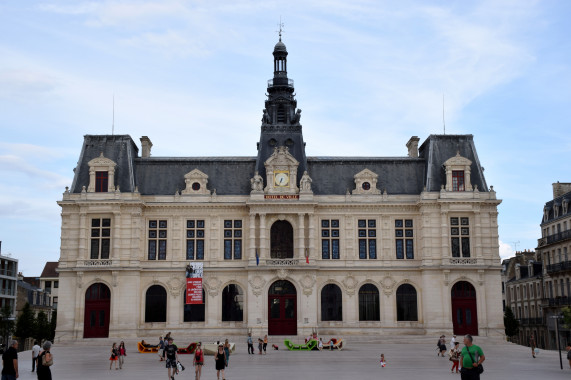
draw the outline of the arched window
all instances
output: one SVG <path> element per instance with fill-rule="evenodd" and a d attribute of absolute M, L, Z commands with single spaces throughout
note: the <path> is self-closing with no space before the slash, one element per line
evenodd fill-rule
<path fill-rule="evenodd" d="M 376 286 L 372 284 L 364 284 L 359 290 L 359 321 L 380 321 L 380 313 L 379 292 Z"/>
<path fill-rule="evenodd" d="M 167 300 L 167 295 L 166 291 L 162 286 L 158 285 L 153 285 L 148 289 L 146 293 L 145 312 L 145 322 L 166 322 Z"/>
<path fill-rule="evenodd" d="M 399 286 L 396 292 L 397 314 L 397 321 L 418 321 L 417 302 L 417 294 L 416 290 L 412 285 L 408 284 L 403 284 Z"/>
<path fill-rule="evenodd" d="M 222 321 L 243 321 L 243 304 L 244 298 L 242 289 L 238 285 L 234 284 L 230 284 L 223 289 L 222 296 Z"/>
<path fill-rule="evenodd" d="M 321 321 L 342 321 L 342 295 L 341 290 L 338 285 L 333 284 L 329 284 L 324 286 L 321 292 Z"/>
<path fill-rule="evenodd" d="M 202 304 L 186 304 L 186 300 L 183 296 L 184 312 L 184 317 L 183 322 L 205 322 L 205 292 L 203 288 L 202 293 Z"/>

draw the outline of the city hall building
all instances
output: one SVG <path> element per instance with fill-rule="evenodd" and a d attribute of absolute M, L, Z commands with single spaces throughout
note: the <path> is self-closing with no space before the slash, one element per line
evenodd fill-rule
<path fill-rule="evenodd" d="M 245 157 L 152 157 L 149 137 L 140 138 L 140 150 L 129 135 L 85 135 L 73 181 L 59 202 L 62 218 L 57 341 L 99 337 L 154 338 L 168 330 L 179 336 L 263 335 L 305 335 L 316 331 L 327 336 L 468 333 L 484 336 L 503 336 L 503 326 L 497 214 L 500 201 L 485 180 L 472 135 L 431 135 L 420 145 L 416 135 L 403 145 L 403 157 L 306 157 L 300 113 L 294 94 L 294 83 L 287 75 L 287 50 L 281 39 L 274 47 L 273 78 L 269 80 L 257 151 Z M 185 305 L 185 267 L 192 262 L 203 262 L 203 304 Z"/>

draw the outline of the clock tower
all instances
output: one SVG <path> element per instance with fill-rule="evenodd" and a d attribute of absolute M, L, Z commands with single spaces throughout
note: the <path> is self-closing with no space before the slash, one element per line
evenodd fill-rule
<path fill-rule="evenodd" d="M 285 45 L 281 40 L 281 31 L 280 38 L 273 51 L 274 61 L 274 75 L 272 79 L 268 80 L 267 97 L 263 111 L 260 140 L 258 144 L 258 152 L 256 164 L 256 169 L 262 178 L 266 181 L 266 185 L 281 187 L 297 186 L 299 181 L 307 167 L 307 161 L 305 153 L 305 145 L 302 134 L 302 127 L 300 123 L 301 110 L 297 108 L 294 91 L 294 81 L 287 76 L 287 57 L 288 53 Z M 275 173 L 272 179 L 275 183 L 271 184 L 267 183 L 270 179 L 267 176 L 265 163 L 278 148 L 287 148 L 288 153 L 299 163 L 295 175 L 286 175 L 286 173 Z M 295 180 L 296 183 L 289 184 L 289 180 Z"/>

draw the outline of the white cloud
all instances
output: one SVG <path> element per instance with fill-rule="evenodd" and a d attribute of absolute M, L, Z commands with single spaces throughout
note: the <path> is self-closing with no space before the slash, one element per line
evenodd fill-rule
<path fill-rule="evenodd" d="M 54 78 L 40 71 L 36 71 L 21 69 L 0 69 L 0 98 L 12 99 L 14 98 L 25 99 L 29 99 L 29 97 L 48 95 L 53 92 L 57 84 Z"/>
<path fill-rule="evenodd" d="M 34 165 L 27 163 L 23 158 L 13 155 L 0 155 L 0 173 L 7 173 L 9 172 L 17 174 L 24 174 L 33 179 L 34 186 L 41 186 L 45 188 L 59 188 L 63 189 L 65 186 L 70 184 L 71 180 L 68 178 L 51 171 L 42 169 Z"/>
<path fill-rule="evenodd" d="M 499 247 L 500 257 L 502 260 L 505 259 L 515 256 L 515 252 L 510 244 L 506 243 L 505 243 L 500 240 L 499 243 Z"/>

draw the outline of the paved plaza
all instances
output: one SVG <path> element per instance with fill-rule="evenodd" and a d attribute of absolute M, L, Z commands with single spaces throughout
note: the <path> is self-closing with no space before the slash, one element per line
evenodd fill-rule
<path fill-rule="evenodd" d="M 408 380 L 459 379 L 459 375 L 450 374 L 450 362 L 445 358 L 437 357 L 433 344 L 423 342 L 415 345 L 413 337 L 403 338 L 404 344 L 376 344 L 368 343 L 360 345 L 348 338 L 348 347 L 341 351 L 291 352 L 283 349 L 283 342 L 273 341 L 268 344 L 279 343 L 280 351 L 271 350 L 264 356 L 247 354 L 246 343 L 238 344 L 236 353 L 231 356 L 226 379 L 352 379 L 404 379 Z M 163 362 L 159 362 L 156 354 L 138 354 L 135 342 L 128 342 L 128 354 L 123 370 L 109 370 L 109 347 L 101 341 L 91 345 L 84 342 L 66 346 L 58 345 L 53 346 L 54 362 L 52 372 L 54 380 L 75 379 L 167 379 L 167 373 Z M 476 343 L 480 343 L 486 356 L 485 369 L 482 379 L 515 379 L 519 380 L 534 379 L 570 379 L 571 373 L 564 351 L 563 356 L 564 371 L 560 370 L 558 353 L 554 351 L 541 351 L 536 359 L 532 359 L 528 348 L 506 343 L 499 343 L 476 337 Z M 36 379 L 35 373 L 31 373 L 31 351 L 19 353 L 20 365 L 20 379 Z M 177 379 L 194 379 L 191 355 L 179 355 L 186 369 Z M 206 356 L 202 379 L 216 379 L 213 356 Z M 379 366 L 379 356 L 383 351 L 388 363 L 384 369 Z"/>

